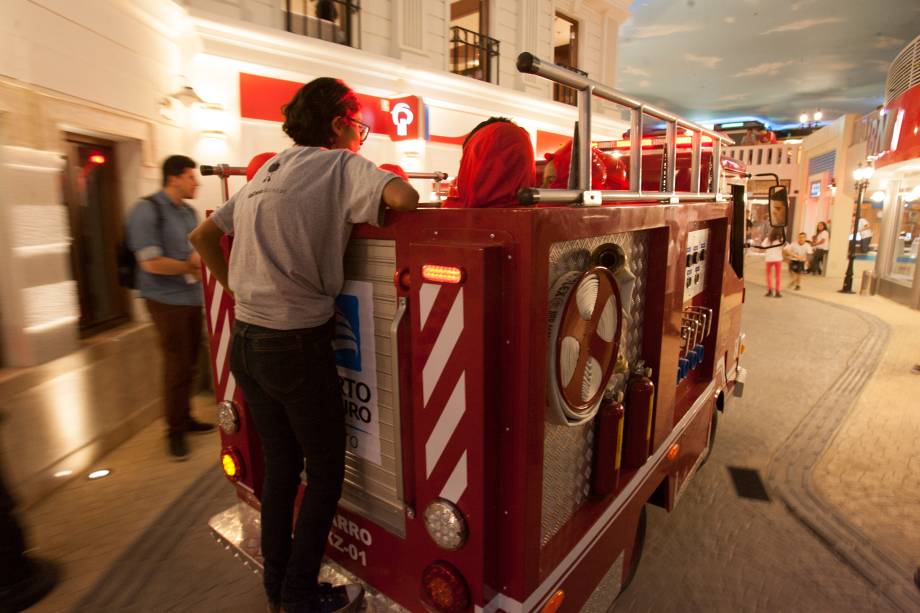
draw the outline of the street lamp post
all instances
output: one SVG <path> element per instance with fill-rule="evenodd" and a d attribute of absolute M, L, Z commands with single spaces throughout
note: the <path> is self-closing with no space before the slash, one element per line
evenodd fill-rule
<path fill-rule="evenodd" d="M 856 238 L 859 227 L 861 208 L 865 192 L 874 173 L 874 169 L 870 166 L 864 167 L 860 165 L 856 170 L 855 168 L 853 175 L 856 182 L 857 192 L 856 209 L 854 215 L 854 223 L 849 247 L 848 264 L 844 279 L 843 286 L 840 293 L 853 294 L 852 286 L 854 273 L 854 263 L 856 252 Z"/>

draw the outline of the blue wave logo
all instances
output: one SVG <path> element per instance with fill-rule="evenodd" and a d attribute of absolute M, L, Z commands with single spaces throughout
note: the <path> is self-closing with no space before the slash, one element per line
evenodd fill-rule
<path fill-rule="evenodd" d="M 342 294 L 336 300 L 335 331 L 333 343 L 337 365 L 344 367 L 356 372 L 362 372 L 361 355 L 359 303 L 357 296 Z"/>

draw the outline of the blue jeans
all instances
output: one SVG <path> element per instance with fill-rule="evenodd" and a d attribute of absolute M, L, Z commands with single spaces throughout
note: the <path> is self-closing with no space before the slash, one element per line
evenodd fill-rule
<path fill-rule="evenodd" d="M 292 330 L 274 330 L 237 321 L 234 327 L 230 367 L 244 395 L 248 409 L 262 442 L 265 470 L 261 501 L 262 552 L 265 566 L 264 584 L 268 598 L 274 602 L 283 602 L 288 610 L 296 610 L 314 594 L 328 535 L 342 490 L 345 461 L 345 419 L 332 346 L 332 322 L 316 328 Z M 308 481 L 295 524 L 292 514 L 303 468 Z"/>

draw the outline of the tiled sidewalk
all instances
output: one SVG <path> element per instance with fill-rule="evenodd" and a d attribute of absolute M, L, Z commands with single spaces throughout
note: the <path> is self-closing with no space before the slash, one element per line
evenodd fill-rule
<path fill-rule="evenodd" d="M 30 610 L 37 613 L 69 611 L 87 592 L 131 543 L 183 492 L 205 471 L 217 464 L 219 453 L 219 437 L 216 433 L 190 437 L 191 456 L 187 462 L 174 462 L 167 455 L 162 421 L 157 420 L 117 449 L 97 462 L 94 468 L 109 468 L 112 474 L 102 479 L 90 480 L 84 475 L 78 476 L 50 496 L 22 513 L 28 532 L 29 543 L 37 554 L 50 558 L 62 565 L 64 575 L 63 580 L 48 597 Z M 207 394 L 194 398 L 193 411 L 200 419 L 214 421 L 214 399 Z"/>
<path fill-rule="evenodd" d="M 920 362 L 920 312 L 879 296 L 841 294 L 842 277 L 813 277 L 805 275 L 800 290 L 784 289 L 785 293 L 794 293 L 870 313 L 890 326 L 890 340 L 876 371 L 862 391 L 851 413 L 812 472 L 812 484 L 823 498 L 874 541 L 910 563 L 920 567 L 920 470 L 920 376 L 911 372 L 911 367 Z M 762 285 L 762 261 L 749 258 L 749 280 Z M 858 291 L 862 269 L 870 269 L 871 264 L 857 262 L 854 286 Z M 783 284 L 788 284 L 788 274 L 784 272 Z M 813 368 L 820 369 L 822 364 L 816 363 Z"/>

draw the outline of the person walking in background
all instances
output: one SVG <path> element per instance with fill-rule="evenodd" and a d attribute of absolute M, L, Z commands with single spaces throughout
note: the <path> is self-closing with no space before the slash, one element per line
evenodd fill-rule
<path fill-rule="evenodd" d="M 781 266 L 784 259 L 784 247 L 786 244 L 784 240 L 784 233 L 782 228 L 773 228 L 768 237 L 763 240 L 760 247 L 765 250 L 766 273 L 766 278 L 768 290 L 765 295 L 768 297 L 782 297 L 781 288 Z"/>
<path fill-rule="evenodd" d="M 827 256 L 829 243 L 829 233 L 827 224 L 822 221 L 818 221 L 812 241 L 812 245 L 814 252 L 813 262 L 810 273 L 820 275 L 824 273 L 824 268 Z"/>
<path fill-rule="evenodd" d="M 186 156 L 174 155 L 163 161 L 163 190 L 138 201 L 130 213 L 126 226 L 127 245 L 137 259 L 136 285 L 156 328 L 163 358 L 163 390 L 165 414 L 168 428 L 168 451 L 174 460 L 185 460 L 188 456 L 187 433 L 206 433 L 214 430 L 214 425 L 196 420 L 191 416 L 190 405 L 201 339 L 203 294 L 200 279 L 200 259 L 186 237 L 198 223 L 197 213 L 184 200 L 194 198 L 198 185 L 195 162 Z"/>
<path fill-rule="evenodd" d="M 21 523 L 15 512 L 15 502 L 3 478 L 3 470 L 0 466 L 0 567 L 3 571 L 0 575 L 0 610 L 4 613 L 21 611 L 30 607 L 46 596 L 56 586 L 61 572 L 56 564 L 29 551 Z"/>
<path fill-rule="evenodd" d="M 755 145 L 759 144 L 759 138 L 754 132 L 754 128 L 748 128 L 745 133 L 741 140 L 740 145 L 744 146 L 748 146 Z"/>
<path fill-rule="evenodd" d="M 792 281 L 790 286 L 796 290 L 800 290 L 801 276 L 804 271 L 808 256 L 812 254 L 812 246 L 807 243 L 807 236 L 804 232 L 800 232 L 795 243 L 787 245 L 786 250 L 790 259 L 790 270 L 792 277 Z"/>
<path fill-rule="evenodd" d="M 303 86 L 284 108 L 283 130 L 296 143 L 270 159 L 243 188 L 189 236 L 213 275 L 236 299 L 236 315 L 229 365 L 241 389 L 262 443 L 265 465 L 261 502 L 261 541 L 265 569 L 263 580 L 269 610 L 290 613 L 329 613 L 354 609 L 362 599 L 363 589 L 356 584 L 335 587 L 317 582 L 330 528 L 342 493 L 345 470 L 345 418 L 332 344 L 336 299 L 344 285 L 344 254 L 353 224 L 383 225 L 385 206 L 404 211 L 417 208 L 419 195 L 407 182 L 357 154 L 371 129 L 363 121 L 360 100 L 348 86 L 334 78 L 318 78 Z M 219 246 L 223 234 L 235 236 L 229 267 Z M 305 467 L 308 480 L 296 520 L 294 506 Z"/>

